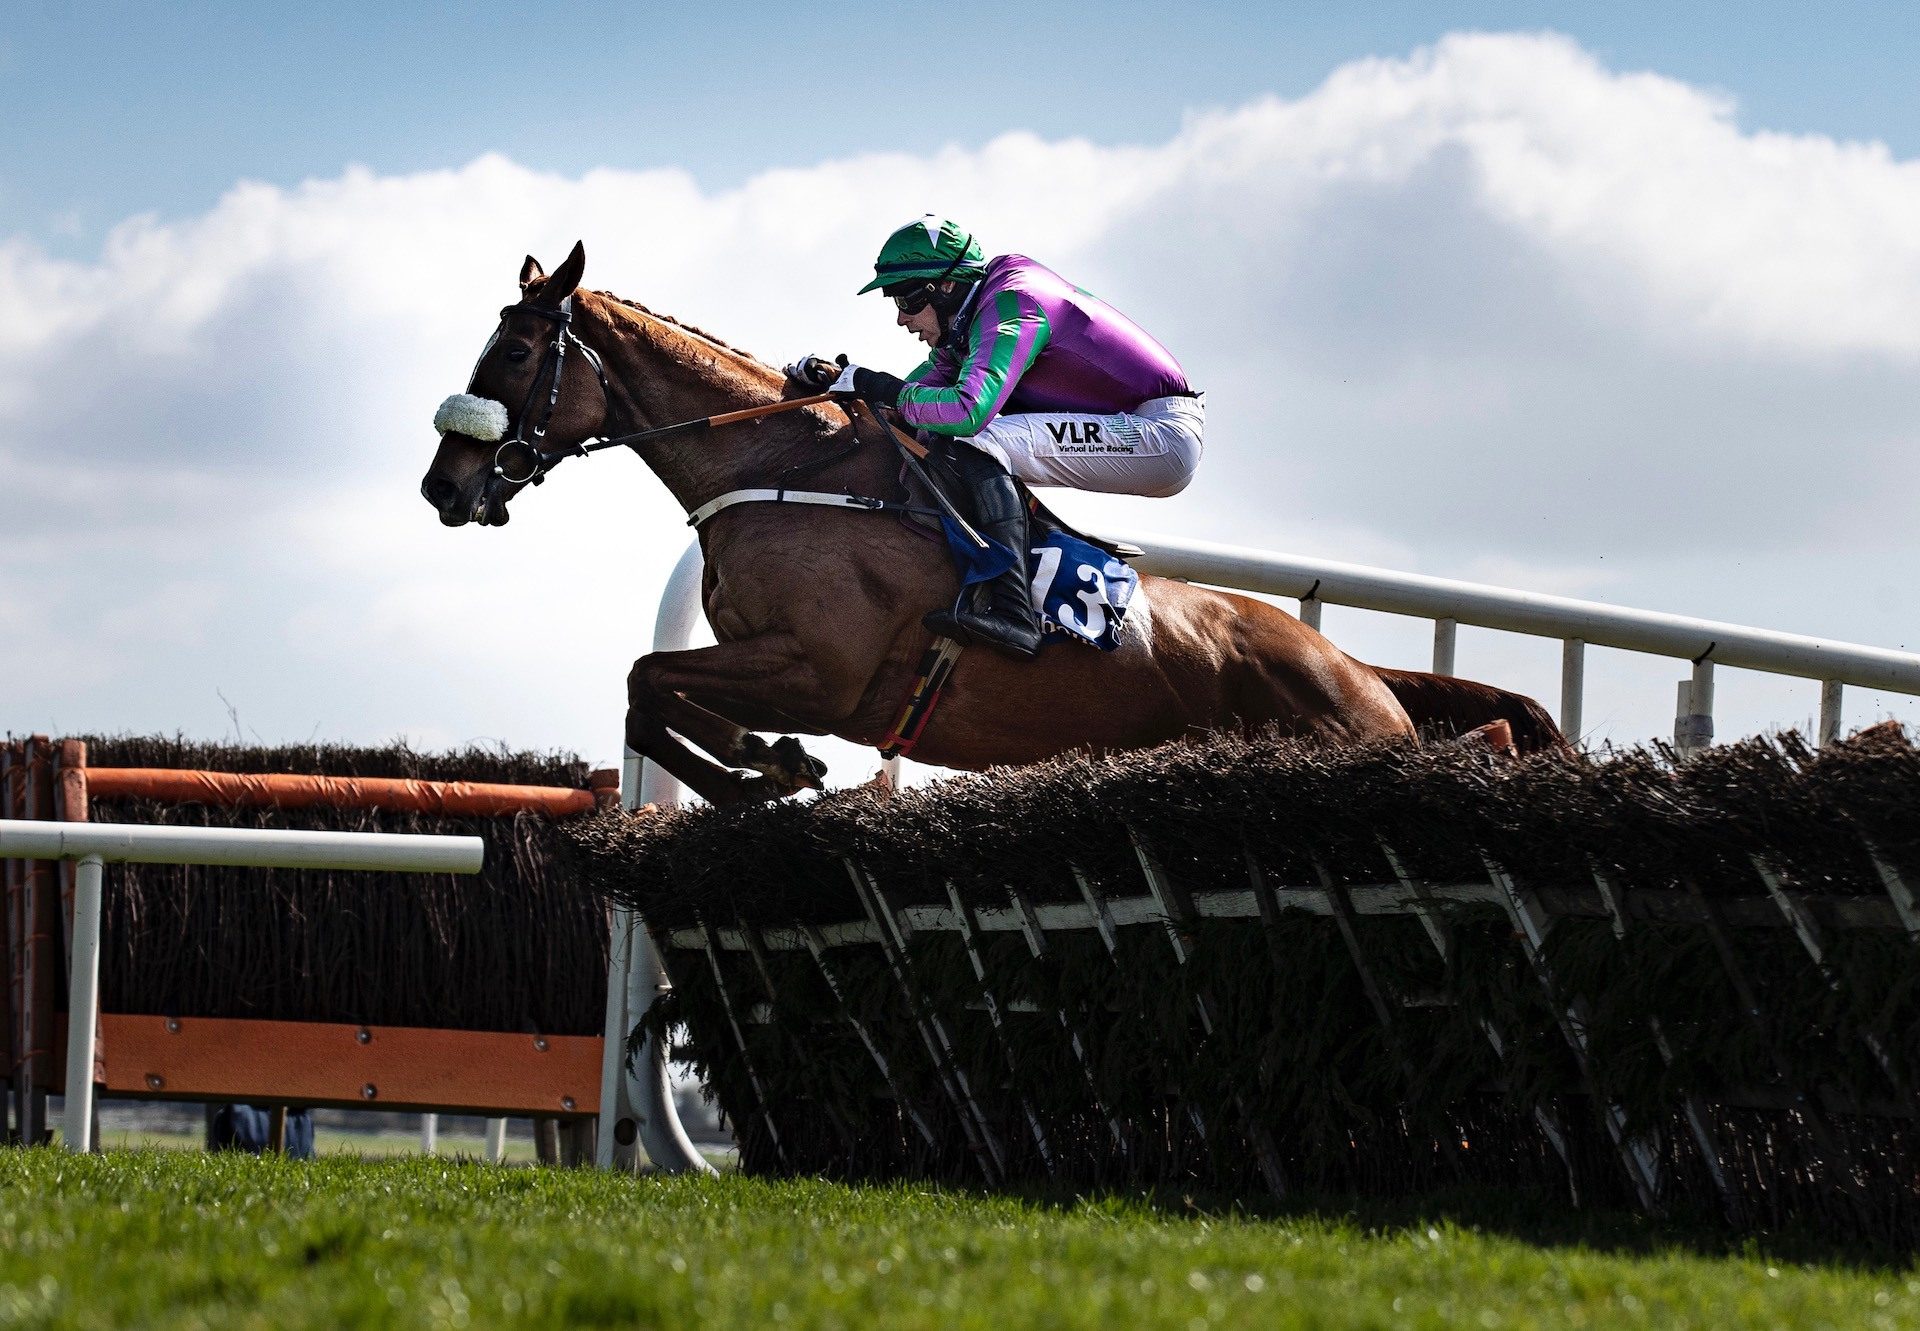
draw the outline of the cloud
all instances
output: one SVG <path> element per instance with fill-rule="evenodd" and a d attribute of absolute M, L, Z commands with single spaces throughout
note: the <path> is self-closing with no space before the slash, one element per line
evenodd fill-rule
<path fill-rule="evenodd" d="M 817 349 L 903 369 L 918 356 L 875 299 L 852 297 L 885 230 L 926 208 L 959 216 L 991 250 L 1032 252 L 1129 310 L 1173 347 L 1209 394 L 1209 453 L 1198 483 L 1173 502 L 1070 498 L 1062 507 L 1090 519 L 1525 585 L 1806 629 L 1778 591 L 1813 563 L 1916 567 L 1910 511 L 1920 460 L 1920 167 L 1875 145 L 1742 131 L 1727 98 L 1651 74 L 1616 74 L 1554 35 L 1455 35 L 1406 59 L 1356 61 L 1307 96 L 1194 115 L 1169 142 L 1118 147 L 1010 133 L 982 147 L 831 160 L 710 193 L 682 171 L 541 173 L 494 155 L 451 169 L 388 177 L 357 169 L 288 190 L 243 183 L 197 218 L 129 218 L 90 262 L 57 261 L 22 241 L 0 241 L 1 640 L 16 724 L 224 730 L 223 692 L 262 734 L 461 739 L 490 734 L 612 755 L 626 663 L 645 646 L 656 589 L 687 536 L 672 501 L 624 455 L 563 471 L 500 531 L 442 531 L 414 492 L 430 449 L 433 406 L 461 385 L 528 249 L 552 264 L 578 236 L 588 242 L 588 281 L 683 316 L 775 362 Z M 1900 606 L 1825 585 L 1820 632 L 1892 642 Z M 1355 626 L 1363 650 L 1399 641 Z"/>

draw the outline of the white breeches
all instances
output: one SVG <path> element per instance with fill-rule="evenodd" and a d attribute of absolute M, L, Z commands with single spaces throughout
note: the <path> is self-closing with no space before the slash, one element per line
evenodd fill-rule
<path fill-rule="evenodd" d="M 1017 477 L 1034 485 L 1067 487 L 1088 491 L 1156 497 L 1172 496 L 1186 487 L 1198 466 L 1203 450 L 1204 398 L 1168 397 L 1147 400 L 1131 413 L 1104 415 L 1069 413 L 1011 413 L 998 416 L 976 435 L 959 440 L 993 455 Z"/>

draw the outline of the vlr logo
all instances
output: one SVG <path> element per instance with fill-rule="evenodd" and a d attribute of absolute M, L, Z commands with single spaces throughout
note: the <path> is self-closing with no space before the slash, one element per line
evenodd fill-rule
<path fill-rule="evenodd" d="M 1070 422 L 1048 423 L 1047 427 L 1055 443 L 1093 444 L 1101 442 L 1100 425 L 1096 422 Z"/>

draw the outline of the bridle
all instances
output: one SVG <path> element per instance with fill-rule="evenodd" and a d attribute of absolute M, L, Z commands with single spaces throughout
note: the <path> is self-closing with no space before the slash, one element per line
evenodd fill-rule
<path fill-rule="evenodd" d="M 507 319 L 517 312 L 531 313 L 552 323 L 555 327 L 524 399 L 512 436 L 496 446 L 491 475 L 506 484 L 542 484 L 546 474 L 564 458 L 589 452 L 585 443 L 568 448 L 548 450 L 542 446 L 561 397 L 567 349 L 575 346 L 595 372 L 605 403 L 603 422 L 611 422 L 614 409 L 610 387 L 601 357 L 572 331 L 573 298 L 570 293 L 555 309 L 524 302 L 502 309 L 500 323 L 475 366 L 475 376 L 504 331 Z M 528 435 L 528 428 L 543 379 L 548 379 L 548 366 L 552 366 L 545 407 Z M 515 465 L 524 453 L 524 467 Z"/>

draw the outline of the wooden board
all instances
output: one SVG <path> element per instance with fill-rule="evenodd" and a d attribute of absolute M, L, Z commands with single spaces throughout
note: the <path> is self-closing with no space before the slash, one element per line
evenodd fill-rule
<path fill-rule="evenodd" d="M 103 1096 L 524 1116 L 583 1117 L 598 1113 L 602 1041 L 601 1036 L 556 1036 L 322 1023 L 101 1014 Z M 54 1046 L 64 1065 L 65 1013 Z M 56 1067 L 54 1086 L 66 1074 Z"/>
<path fill-rule="evenodd" d="M 87 768 L 83 771 L 87 796 L 95 799 L 138 798 L 234 807 L 366 809 L 441 815 L 511 816 L 524 810 L 559 818 L 593 811 L 596 807 L 617 805 L 618 789 L 591 789 L 369 777 L 333 777 L 279 773 L 243 774 L 189 770 L 132 768 Z"/>

